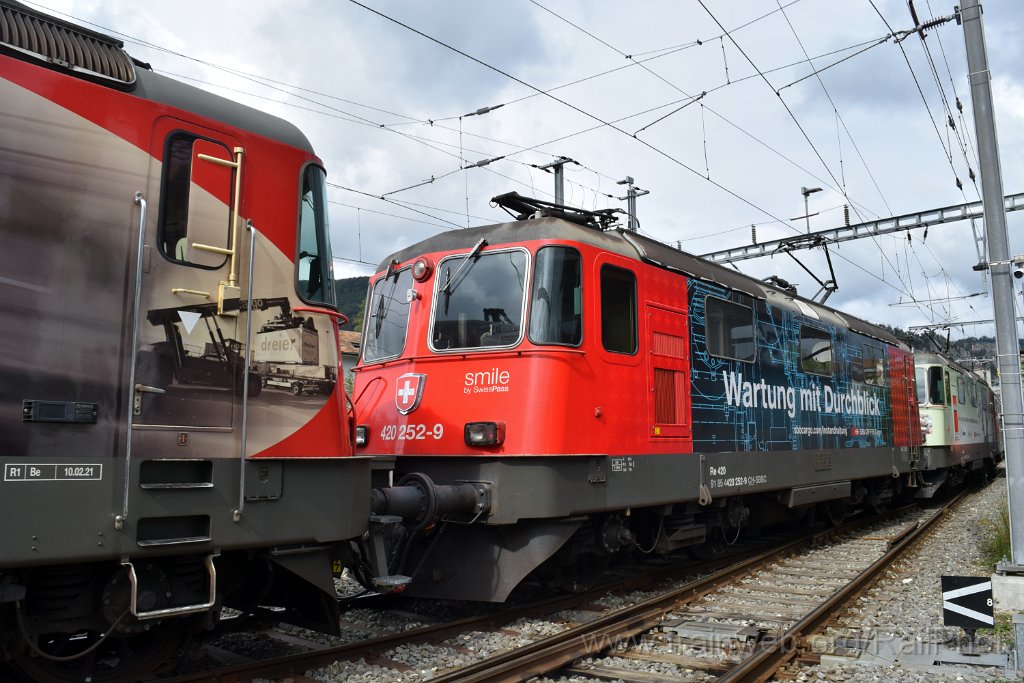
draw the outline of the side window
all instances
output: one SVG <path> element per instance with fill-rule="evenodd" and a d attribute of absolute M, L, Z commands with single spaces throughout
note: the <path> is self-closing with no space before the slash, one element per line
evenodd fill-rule
<path fill-rule="evenodd" d="M 753 320 L 753 312 L 750 307 L 715 297 L 707 297 L 705 301 L 705 333 L 708 350 L 711 355 L 751 363 L 755 360 L 755 342 Z"/>
<path fill-rule="evenodd" d="M 865 344 L 862 349 L 862 356 L 861 360 L 863 377 L 862 381 L 867 384 L 877 386 L 886 386 L 887 380 L 885 369 L 885 359 L 886 355 L 883 349 L 869 344 Z"/>
<path fill-rule="evenodd" d="M 828 332 L 805 326 L 800 327 L 800 366 L 803 371 L 812 374 L 824 376 L 832 376 L 833 372 L 832 363 L 833 359 L 831 337 Z"/>
<path fill-rule="evenodd" d="M 324 170 L 312 164 L 303 168 L 299 212 L 299 230 L 298 253 L 296 258 L 298 291 L 301 297 L 308 301 L 335 306 L 335 293 L 333 277 L 333 261 L 329 238 L 329 230 Z"/>
<path fill-rule="evenodd" d="M 218 142 L 180 131 L 171 134 L 166 141 L 162 174 L 160 212 L 158 224 L 158 245 L 164 256 L 175 262 L 208 269 L 220 268 L 227 262 L 227 256 L 201 247 L 206 246 L 222 249 L 230 249 L 230 208 L 233 183 L 233 172 L 231 168 L 217 163 L 217 160 L 233 163 L 232 153 L 228 147 Z"/>
<path fill-rule="evenodd" d="M 943 369 L 939 366 L 930 366 L 928 369 L 928 402 L 933 405 L 945 405 L 947 392 L 945 386 L 943 376 Z"/>
<path fill-rule="evenodd" d="M 602 342 L 605 349 L 613 353 L 634 354 L 638 349 L 636 277 L 631 271 L 604 264 L 600 272 L 600 286 Z"/>
<path fill-rule="evenodd" d="M 967 399 L 966 394 L 967 384 L 963 376 L 957 374 L 957 403 L 960 405 L 964 405 Z"/>
<path fill-rule="evenodd" d="M 576 249 L 565 247 L 543 247 L 537 251 L 531 306 L 529 339 L 535 344 L 561 344 L 577 346 L 582 342 L 582 306 L 581 257 Z"/>

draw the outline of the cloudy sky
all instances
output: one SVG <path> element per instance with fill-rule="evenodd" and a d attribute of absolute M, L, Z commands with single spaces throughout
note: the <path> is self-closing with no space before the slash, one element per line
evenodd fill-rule
<path fill-rule="evenodd" d="M 305 132 L 327 167 L 331 188 L 333 241 L 339 276 L 368 274 L 391 252 L 443 230 L 503 221 L 507 215 L 488 200 L 509 190 L 552 201 L 553 177 L 538 168 L 563 155 L 575 161 L 566 166 L 566 203 L 591 209 L 625 208 L 623 180 L 628 175 L 649 194 L 637 200 L 641 231 L 697 254 L 750 244 L 753 225 L 761 242 L 805 231 L 803 187 L 824 189 L 810 196 L 811 231 L 841 226 L 847 204 L 853 223 L 976 201 L 981 195 L 969 176 L 978 166 L 961 28 L 954 21 L 897 43 L 888 35 L 914 26 L 905 0 L 699 0 L 616 3 L 593 0 L 363 0 L 295 0 L 285 3 L 266 0 L 46 0 L 29 5 L 118 36 L 132 54 L 161 72 L 289 119 Z M 962 221 L 905 234 L 838 244 L 832 251 L 838 289 L 828 303 L 865 318 L 901 326 L 990 319 L 993 311 L 985 280 L 971 268 L 978 260 L 971 224 Z M 1020 74 L 1024 5 L 1017 0 L 985 0 L 985 19 L 1006 194 L 1024 191 L 1024 83 Z M 740 262 L 738 268 L 756 277 L 779 275 L 812 297 L 819 285 L 786 255 Z M 953 14 L 953 2 L 914 0 L 921 19 Z M 1020 214 L 1008 215 L 1011 254 L 1024 253 Z M 829 276 L 821 250 L 797 255 L 822 280 Z M 992 325 L 954 327 L 953 336 L 994 333 Z M 482 167 L 462 168 L 496 156 L 504 158 Z"/>

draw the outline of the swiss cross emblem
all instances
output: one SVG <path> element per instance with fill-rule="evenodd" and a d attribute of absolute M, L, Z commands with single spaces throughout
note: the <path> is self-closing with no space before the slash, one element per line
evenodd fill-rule
<path fill-rule="evenodd" d="M 396 391 L 395 400 L 397 409 L 401 414 L 405 415 L 415 410 L 420 403 L 426 378 L 426 374 L 410 373 L 406 373 L 399 377 L 396 384 Z"/>

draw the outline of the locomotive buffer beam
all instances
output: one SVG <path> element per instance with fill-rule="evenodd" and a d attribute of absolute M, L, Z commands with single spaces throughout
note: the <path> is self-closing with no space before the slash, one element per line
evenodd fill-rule
<path fill-rule="evenodd" d="M 451 514 L 473 515 L 475 519 L 489 512 L 491 505 L 491 485 L 480 482 L 466 482 L 454 484 L 437 485 L 427 475 L 420 473 L 411 473 L 404 476 L 396 486 L 374 489 L 371 493 L 371 510 L 374 515 L 387 515 L 401 517 L 409 530 L 421 529 L 438 519 Z"/>

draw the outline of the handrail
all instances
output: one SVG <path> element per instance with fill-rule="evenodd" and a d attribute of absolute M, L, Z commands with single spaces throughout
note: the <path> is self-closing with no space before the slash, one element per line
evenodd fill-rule
<path fill-rule="evenodd" d="M 348 323 L 350 319 L 345 315 L 339 312 L 324 308 L 303 306 L 301 307 L 292 307 L 292 312 L 306 312 L 331 316 L 339 320 L 339 324 L 343 325 Z"/>
<path fill-rule="evenodd" d="M 126 395 L 125 405 L 126 433 L 122 513 L 114 518 L 114 529 L 121 530 L 128 515 L 131 468 L 131 455 L 133 435 L 134 405 L 134 389 L 136 385 L 136 369 L 138 357 L 138 345 L 141 299 L 142 271 L 143 267 L 145 230 L 147 218 L 147 203 L 141 191 L 134 194 L 134 203 L 140 206 L 140 215 L 137 242 L 134 295 L 132 310 L 132 328 L 128 387 L 132 388 L 133 393 Z"/>
<path fill-rule="evenodd" d="M 242 411 L 241 420 L 239 493 L 238 508 L 232 512 L 232 520 L 236 523 L 240 521 L 245 501 L 245 480 L 247 457 L 247 426 L 250 376 L 249 367 L 251 352 L 252 320 L 252 310 L 251 303 L 253 299 L 254 259 L 256 238 L 258 233 L 251 221 L 246 221 L 246 229 L 251 232 L 250 243 L 247 288 L 246 325 L 245 338 L 245 355 L 242 367 L 243 376 L 242 389 Z"/>
<path fill-rule="evenodd" d="M 206 557 L 204 563 L 207 569 L 209 578 L 208 592 L 209 600 L 205 603 L 180 606 L 140 612 L 137 605 L 138 587 L 138 579 L 133 565 L 130 560 L 122 561 L 122 565 L 127 570 L 129 582 L 131 586 L 130 603 L 130 611 L 133 616 L 140 621 L 144 620 L 202 612 L 211 608 L 216 602 L 216 570 L 213 561 L 217 554 L 211 554 Z"/>

